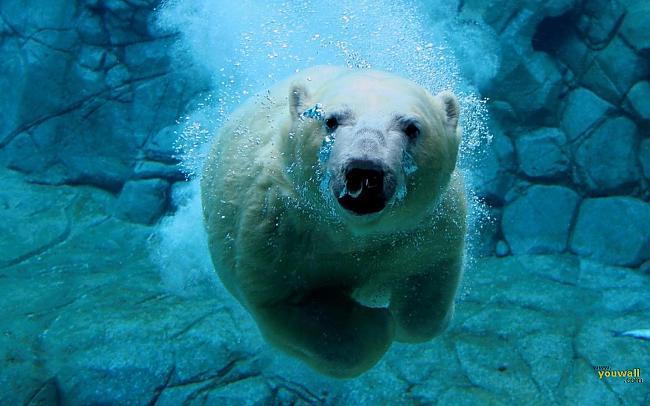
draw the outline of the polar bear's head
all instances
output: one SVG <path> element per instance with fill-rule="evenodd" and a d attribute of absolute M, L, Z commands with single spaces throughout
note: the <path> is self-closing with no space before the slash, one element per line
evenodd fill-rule
<path fill-rule="evenodd" d="M 345 72 L 325 82 L 319 88 L 308 90 L 304 84 L 294 83 L 290 91 L 290 111 L 294 119 L 294 132 L 300 133 L 299 152 L 306 166 L 316 168 L 321 175 L 321 191 L 345 221 L 355 224 L 373 224 L 387 217 L 398 223 L 407 217 L 413 219 L 436 203 L 455 168 L 460 138 L 458 123 L 459 107 L 455 96 L 448 92 L 443 92 L 434 97 L 417 84 L 388 73 L 373 71 Z"/>

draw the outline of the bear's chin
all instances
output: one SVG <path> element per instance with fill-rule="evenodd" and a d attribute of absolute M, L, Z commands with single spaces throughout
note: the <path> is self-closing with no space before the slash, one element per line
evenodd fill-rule
<path fill-rule="evenodd" d="M 369 225 L 379 223 L 384 214 L 385 210 L 380 211 L 368 214 L 360 215 L 345 209 L 338 205 L 337 210 L 339 215 L 344 222 L 353 225 L 360 225 L 358 226 Z"/>

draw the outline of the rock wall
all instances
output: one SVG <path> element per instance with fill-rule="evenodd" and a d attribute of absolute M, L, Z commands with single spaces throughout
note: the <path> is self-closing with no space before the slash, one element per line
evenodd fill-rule
<path fill-rule="evenodd" d="M 28 174 L 30 180 L 37 183 L 91 185 L 116 193 L 124 193 L 117 213 L 137 222 L 152 223 L 167 209 L 170 184 L 185 179 L 175 163 L 173 145 L 175 136 L 170 128 L 181 115 L 193 108 L 188 104 L 209 87 L 208 75 L 178 61 L 170 62 L 171 48 L 178 36 L 173 33 L 162 33 L 151 30 L 150 18 L 160 0 L 66 0 L 38 1 L 3 0 L 0 14 L 0 88 L 4 90 L 0 100 L 0 161 L 10 168 Z"/>
<path fill-rule="evenodd" d="M 16 173 L 0 171 L 0 205 L 6 208 L 1 226 L 19 224 L 18 233 L 0 239 L 0 328 L 0 405 L 324 405 L 529 405 L 582 404 L 649 405 L 646 374 L 644 384 L 630 384 L 621 379 L 598 379 L 594 369 L 605 362 L 616 369 L 650 365 L 648 343 L 625 333 L 648 325 L 650 279 L 646 275 L 568 255 L 531 255 L 478 259 L 464 276 L 463 293 L 457 298 L 453 321 L 445 333 L 431 342 L 414 345 L 394 345 L 377 365 L 356 380 L 328 379 L 264 342 L 252 318 L 218 282 L 211 278 L 182 291 L 160 282 L 160 265 L 149 254 L 151 228 L 122 221 L 110 215 L 115 196 L 93 187 L 26 185 Z M 20 222 L 38 216 L 40 221 Z"/>
<path fill-rule="evenodd" d="M 644 101 L 650 96 L 650 6 L 649 2 L 590 0 L 525 1 L 521 2 L 467 0 L 460 6 L 460 18 L 485 27 L 499 38 L 501 64 L 495 78 L 480 89 L 483 96 L 489 97 L 492 120 L 491 128 L 495 137 L 476 182 L 479 194 L 489 205 L 496 223 L 486 229 L 481 250 L 487 254 L 557 253 L 569 251 L 613 265 L 649 267 L 650 251 L 650 108 Z"/>
<path fill-rule="evenodd" d="M 650 4 L 631 0 L 524 0 L 519 2 L 467 0 L 459 2 L 458 17 L 468 28 L 494 40 L 500 62 L 494 78 L 479 83 L 481 94 L 490 98 L 491 128 L 495 137 L 475 182 L 479 194 L 488 203 L 494 222 L 484 229 L 479 250 L 484 254 L 558 253 L 569 251 L 614 265 L 650 267 L 650 122 L 650 105 L 643 102 L 650 94 Z M 210 87 L 209 74 L 181 61 L 170 62 L 171 48 L 178 34 L 151 30 L 150 18 L 159 0 L 56 0 L 25 5 L 24 1 L 4 0 L 0 16 L 0 81 L 4 93 L 0 99 L 0 162 L 37 183 L 93 185 L 119 195 L 116 216 L 135 222 L 154 223 L 169 207 L 170 184 L 184 180 L 173 157 L 174 121 L 194 108 L 191 103 Z M 482 61 L 467 57 L 463 62 L 472 71 Z"/>

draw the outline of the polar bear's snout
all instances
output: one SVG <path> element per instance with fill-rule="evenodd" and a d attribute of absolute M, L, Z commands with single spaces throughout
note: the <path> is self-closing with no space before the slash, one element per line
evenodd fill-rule
<path fill-rule="evenodd" d="M 349 161 L 343 168 L 343 184 L 333 190 L 341 207 L 357 215 L 364 215 L 378 212 L 382 210 L 395 193 L 395 186 L 394 177 L 387 168 L 378 161 L 357 159 Z"/>

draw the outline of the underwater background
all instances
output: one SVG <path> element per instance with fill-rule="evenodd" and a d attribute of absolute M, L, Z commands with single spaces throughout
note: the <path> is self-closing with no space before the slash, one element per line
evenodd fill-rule
<path fill-rule="evenodd" d="M 650 2 L 629 0 L 353 1 L 65 0 L 0 0 L 0 404 L 625 404 L 650 405 L 650 68 Z M 466 176 L 471 204 L 467 259 L 454 319 L 446 332 L 426 345 L 394 345 L 375 368 L 351 381 L 324 377 L 265 343 L 248 313 L 225 291 L 211 267 L 202 223 L 197 178 L 208 144 L 223 121 L 241 102 L 296 71 L 319 63 L 388 70 L 415 81 L 434 93 L 447 88 L 458 94 L 464 131 L 460 165 Z M 638 379 L 610 375 L 638 368 Z"/>

